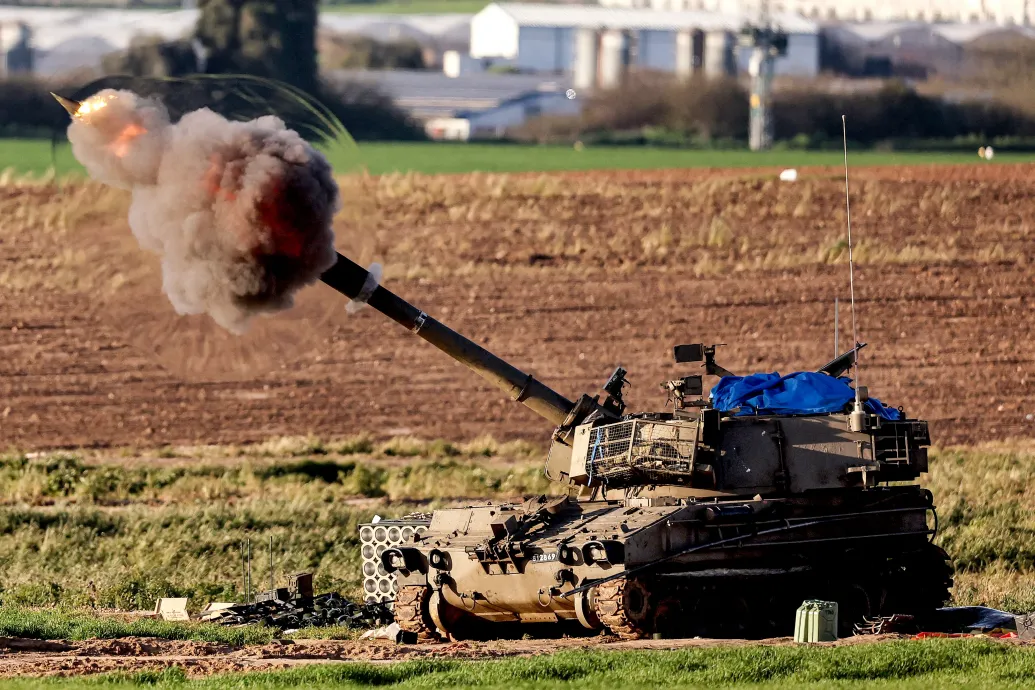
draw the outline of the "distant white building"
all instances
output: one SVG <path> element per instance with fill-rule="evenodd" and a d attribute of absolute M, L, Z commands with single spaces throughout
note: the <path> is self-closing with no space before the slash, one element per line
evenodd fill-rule
<path fill-rule="evenodd" d="M 819 20 L 866 21 L 914 21 L 1011 24 L 1025 25 L 1035 23 L 1035 4 L 1029 0 L 897 0 L 893 2 L 889 0 L 769 0 L 769 7 L 773 13 L 788 12 Z M 600 0 L 600 4 L 611 7 L 629 7 L 648 8 L 661 11 L 684 10 L 710 11 L 758 16 L 761 0 Z"/>
<path fill-rule="evenodd" d="M 471 19 L 470 55 L 474 58 L 490 58 L 503 61 L 523 71 L 574 75 L 577 88 L 613 83 L 617 72 L 629 67 L 685 74 L 699 71 L 716 74 L 747 70 L 748 51 L 735 51 L 737 33 L 749 22 L 747 16 L 709 11 L 670 11 L 643 9 L 620 9 L 597 6 L 511 3 L 492 3 Z M 776 74 L 806 77 L 817 76 L 820 67 L 819 28 L 816 23 L 795 15 L 779 14 L 776 19 L 789 35 L 788 54 L 776 62 Z"/>
<path fill-rule="evenodd" d="M 423 125 L 430 138 L 460 140 L 501 138 L 511 130 L 524 124 L 530 119 L 543 115 L 578 115 L 582 102 L 572 89 L 569 79 L 542 75 L 514 74 L 495 74 L 481 70 L 453 73 L 433 71 L 398 70 L 337 70 L 327 74 L 329 79 L 372 84 L 390 96 L 398 106 Z"/>
<path fill-rule="evenodd" d="M 432 140 L 482 140 L 503 138 L 510 131 L 523 125 L 533 118 L 544 115 L 578 115 L 580 107 L 574 98 L 574 93 L 570 97 L 564 93 L 550 92 L 529 92 L 484 109 L 458 112 L 450 118 L 433 118 L 425 121 L 425 131 Z"/>

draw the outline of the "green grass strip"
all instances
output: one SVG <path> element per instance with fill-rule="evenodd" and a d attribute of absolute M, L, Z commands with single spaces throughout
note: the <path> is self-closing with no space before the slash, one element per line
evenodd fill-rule
<path fill-rule="evenodd" d="M 411 172 L 428 174 L 482 172 L 504 173 L 636 169 L 662 169 L 832 166 L 843 165 L 843 154 L 821 151 L 781 151 L 753 152 L 745 150 L 721 151 L 632 147 L 588 147 L 581 151 L 565 146 L 506 145 L 423 142 L 385 143 L 362 142 L 358 145 L 343 141 L 324 150 L 336 172 L 346 174 L 365 168 L 371 174 L 402 173 Z M 0 171 L 11 169 L 17 174 L 42 174 L 53 166 L 59 175 L 83 172 L 65 143 L 57 147 L 53 162 L 50 141 L 0 138 Z M 1000 153 L 993 161 L 983 163 L 975 154 L 949 153 L 860 151 L 852 153 L 852 167 L 894 165 L 1035 163 L 1035 153 Z"/>
<path fill-rule="evenodd" d="M 275 630 L 262 626 L 250 626 L 242 628 L 229 628 L 210 623 L 176 622 L 145 618 L 129 620 L 119 617 L 97 616 L 89 612 L 56 609 L 36 610 L 3 605 L 0 609 L 0 636 L 47 640 L 113 639 L 131 637 L 149 637 L 173 640 L 187 640 L 226 643 L 236 645 L 259 644 L 267 643 L 273 639 Z"/>
<path fill-rule="evenodd" d="M 4 688 L 52 686 L 71 687 L 165 687 L 210 689 L 237 688 L 504 688 L 508 690 L 564 688 L 611 690 L 615 688 L 866 688 L 1020 688 L 1035 685 L 1035 650 L 983 640 L 904 641 L 836 647 L 768 647 L 756 646 L 633 652 L 571 651 L 536 657 L 479 662 L 451 661 L 418 661 L 389 664 L 352 663 L 311 665 L 287 671 L 224 675 L 189 681 L 180 669 L 133 674 L 118 674 L 79 679 L 34 681 L 13 680 L 0 684 Z"/>

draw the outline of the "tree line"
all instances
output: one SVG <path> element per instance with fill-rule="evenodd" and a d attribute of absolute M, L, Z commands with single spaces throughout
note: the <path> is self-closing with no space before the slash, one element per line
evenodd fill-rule
<path fill-rule="evenodd" d="M 423 128 L 393 103 L 392 99 L 371 85 L 327 80 L 320 75 L 317 46 L 318 0 L 198 0 L 199 18 L 190 39 L 167 41 L 144 37 L 134 40 L 127 50 L 104 57 L 101 77 L 71 78 L 56 84 L 30 79 L 17 79 L 0 82 L 0 136 L 36 136 L 64 132 L 68 115 L 49 97 L 49 91 L 60 89 L 74 98 L 82 98 L 103 88 L 128 88 L 144 95 L 160 96 L 175 116 L 203 106 L 239 120 L 274 113 L 304 134 L 319 138 L 327 131 L 325 114 L 335 116 L 354 139 L 412 140 L 424 138 Z M 252 75 L 273 81 L 243 83 L 232 75 Z M 293 91 L 278 88 L 273 82 L 289 85 Z M 191 79 L 199 74 L 211 78 Z"/>
<path fill-rule="evenodd" d="M 999 100 L 953 102 L 935 95 L 923 95 L 901 82 L 890 81 L 877 88 L 845 93 L 828 90 L 817 84 L 803 84 L 775 91 L 772 112 L 775 140 L 804 147 L 838 146 L 842 138 L 841 114 L 850 116 L 852 142 L 869 146 L 897 142 L 903 147 L 916 142 L 942 142 L 969 137 L 989 139 L 1035 137 L 1035 119 L 1031 111 Z M 536 118 L 515 133 L 518 140 L 550 142 L 590 141 L 620 143 L 668 143 L 676 145 L 740 146 L 747 140 L 749 124 L 748 87 L 742 79 L 695 76 L 683 82 L 667 74 L 644 73 L 630 76 L 621 87 L 589 96 L 580 116 Z"/>

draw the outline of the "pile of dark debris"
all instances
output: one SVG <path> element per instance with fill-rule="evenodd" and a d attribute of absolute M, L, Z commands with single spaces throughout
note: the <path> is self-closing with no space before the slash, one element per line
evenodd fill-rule
<path fill-rule="evenodd" d="M 341 626 L 357 629 L 371 629 L 390 625 L 394 620 L 394 615 L 386 602 L 355 603 L 334 592 L 314 596 L 311 573 L 292 576 L 289 587 L 257 593 L 251 603 L 211 604 L 202 613 L 199 619 L 227 626 L 262 624 L 289 632 L 303 628 Z"/>

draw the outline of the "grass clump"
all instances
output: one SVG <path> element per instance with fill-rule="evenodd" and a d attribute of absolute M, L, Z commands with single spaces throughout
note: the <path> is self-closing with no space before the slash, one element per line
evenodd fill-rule
<path fill-rule="evenodd" d="M 158 597 L 187 596 L 192 611 L 209 602 L 241 599 L 241 541 L 250 538 L 256 546 L 254 580 L 267 582 L 268 568 L 264 545 L 272 535 L 277 545 L 276 574 L 314 571 L 317 589 L 361 599 L 358 525 L 378 514 L 386 518 L 436 506 L 493 499 L 515 500 L 554 489 L 541 474 L 541 463 L 532 447 L 480 439 L 473 444 L 411 439 L 375 443 L 367 435 L 339 441 L 310 438 L 279 439 L 243 448 L 174 448 L 176 458 L 153 459 L 144 452 L 124 456 L 117 450 L 67 452 L 29 457 L 15 452 L 0 458 L 0 496 L 8 508 L 0 513 L 0 592 L 3 602 L 23 606 L 67 606 L 149 611 Z"/>
<path fill-rule="evenodd" d="M 428 444 L 418 439 L 411 437 L 396 437 L 385 443 L 379 447 L 379 452 L 384 455 L 390 457 L 398 457 L 409 458 L 421 456 L 427 454 Z"/>
<path fill-rule="evenodd" d="M 1035 585 L 1031 585 L 1035 567 L 1035 488 L 1029 478 L 1035 471 L 1035 445 L 989 445 L 970 450 L 955 449 L 933 454 L 930 473 L 925 482 L 934 494 L 939 511 L 939 542 L 953 557 L 957 570 L 954 601 L 968 605 L 986 605 L 1010 611 L 1035 612 Z"/>
<path fill-rule="evenodd" d="M 507 492 L 507 496 L 550 492 L 553 488 L 528 467 L 540 466 L 540 451 L 531 444 L 520 442 L 500 443 L 489 437 L 459 444 L 448 441 L 400 437 L 376 444 L 366 435 L 331 442 L 313 437 L 277 439 L 237 449 L 192 448 L 159 449 L 154 456 L 167 462 L 151 462 L 147 456 L 129 464 L 110 451 L 75 454 L 64 452 L 30 458 L 15 453 L 0 458 L 0 504 L 34 506 L 80 504 L 115 506 L 141 502 L 167 503 L 194 500 L 239 499 L 260 493 L 269 498 L 288 499 L 303 493 L 324 493 L 316 500 L 345 500 L 355 497 L 378 498 L 390 495 L 395 500 L 481 499 Z M 412 468 L 421 465 L 445 470 L 456 482 L 438 486 L 432 481 L 412 481 Z"/>
<path fill-rule="evenodd" d="M 276 630 L 262 626 L 251 626 L 236 628 L 223 627 L 212 623 L 192 622 L 177 622 L 143 618 L 132 620 L 116 616 L 98 616 L 93 612 L 58 609 L 36 610 L 4 604 L 0 609 L 0 636 L 47 640 L 112 639 L 130 637 L 149 637 L 176 640 L 189 640 L 226 643 L 236 645 L 261 644 L 270 642 L 274 637 Z"/>
<path fill-rule="evenodd" d="M 357 640 L 366 630 L 340 625 L 335 626 L 317 627 L 305 627 L 293 632 L 287 634 L 283 636 L 287 639 L 339 640 Z"/>
<path fill-rule="evenodd" d="M 432 499 L 443 499 L 456 494 L 468 496 L 522 496 L 553 493 L 558 490 L 557 485 L 551 483 L 545 478 L 539 465 L 517 467 L 505 472 L 486 469 L 479 465 L 450 459 L 410 464 L 387 475 L 384 490 L 389 497 L 397 499 L 420 495 Z"/>
<path fill-rule="evenodd" d="M 328 447 L 331 452 L 341 455 L 370 454 L 374 452 L 374 445 L 373 441 L 369 435 L 364 434 L 328 444 Z"/>

